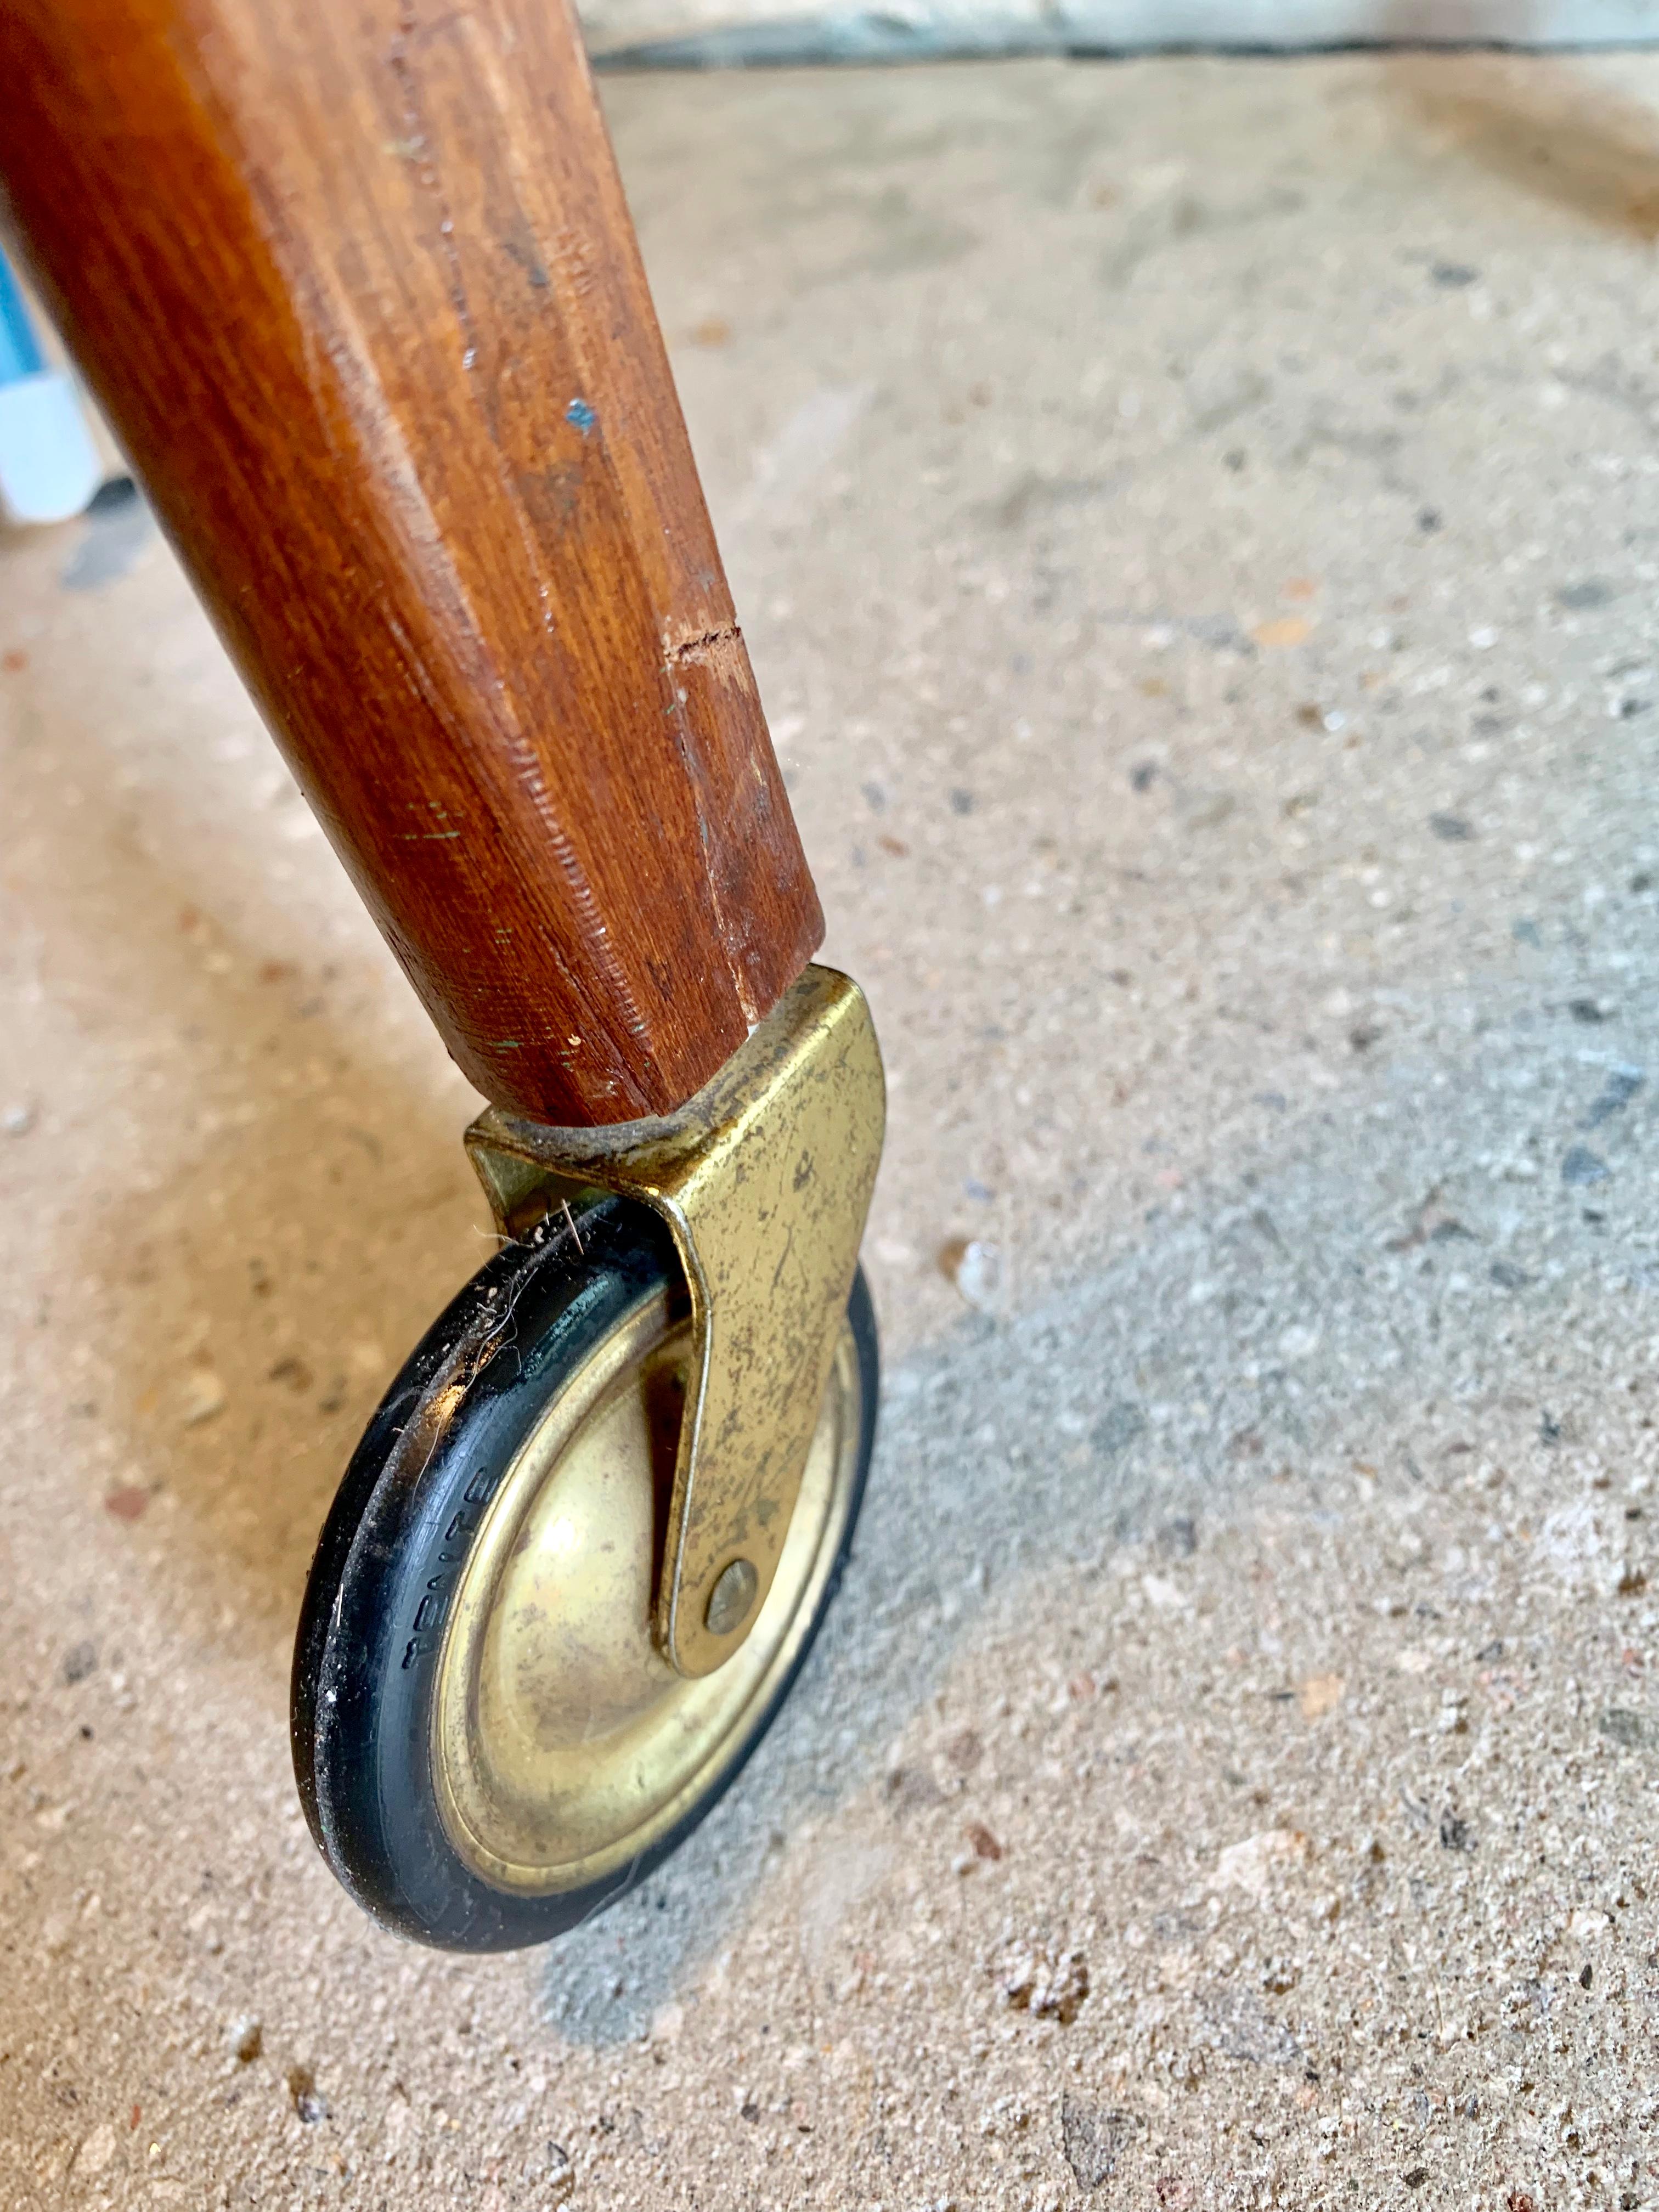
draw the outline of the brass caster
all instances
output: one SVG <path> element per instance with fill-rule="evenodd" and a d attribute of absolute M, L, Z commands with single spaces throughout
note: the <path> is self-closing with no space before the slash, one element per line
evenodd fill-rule
<path fill-rule="evenodd" d="M 847 1305 L 788 1535 L 759 1616 L 726 1666 L 702 1679 L 676 1673 L 651 1636 L 652 1609 L 691 1346 L 689 1304 L 669 1234 L 645 1209 L 605 1198 L 493 1261 L 467 1286 L 414 1354 L 365 1435 L 325 1528 L 303 1607 L 294 1679 L 293 1743 L 301 1796 L 316 1843 L 346 1888 L 382 1923 L 415 1940 L 459 1949 L 501 1949 L 541 1942 L 576 1925 L 641 1879 L 688 1835 L 736 1777 L 780 1708 L 834 1595 L 854 1533 L 873 1440 L 878 1372 L 875 1322 L 861 1272 Z"/>
<path fill-rule="evenodd" d="M 781 1706 L 834 1595 L 853 1536 L 873 1441 L 879 1371 L 874 1316 L 855 1255 L 880 1139 L 878 1060 L 874 1133 L 846 1134 L 845 1084 L 868 1103 L 861 999 L 851 1007 L 827 971 L 810 970 L 794 998 L 677 1121 L 612 1138 L 608 1159 L 571 1172 L 578 1135 L 489 1121 L 473 1144 L 510 1241 L 459 1295 L 406 1364 L 360 1444 L 323 1531 L 304 1602 L 293 1679 L 293 1745 L 301 1797 L 317 1844 L 349 1892 L 388 1928 L 436 1946 L 483 1951 L 538 1943 L 572 1928 L 641 1880 L 689 1834 L 739 1772 Z M 720 1214 L 740 1198 L 761 1223 L 740 1237 Z M 751 1280 L 757 1267 L 778 1325 L 765 1339 Z M 700 1458 L 711 1406 L 727 1449 Z M 673 1648 L 677 1601 L 686 1651 Z"/>

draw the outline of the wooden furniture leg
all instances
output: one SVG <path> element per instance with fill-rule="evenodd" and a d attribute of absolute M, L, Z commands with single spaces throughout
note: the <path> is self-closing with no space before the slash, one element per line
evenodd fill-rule
<path fill-rule="evenodd" d="M 564 0 L 3 0 L 5 102 L 0 142 L 9 214 L 41 291 L 296 775 L 460 1067 L 492 1103 L 548 1123 L 602 1123 L 673 1109 L 704 1084 L 802 969 L 823 927 L 723 574 L 578 27 Z"/>
<path fill-rule="evenodd" d="M 301 1622 L 293 1694 L 295 1772 L 319 1847 L 365 1906 L 405 1935 L 471 1948 L 538 1941 L 586 1917 L 677 1845 L 736 1775 L 785 1696 L 840 1578 L 869 1462 L 878 1386 L 874 1322 L 855 1259 L 881 1143 L 880 1060 L 860 994 L 810 960 L 822 923 L 716 551 L 576 21 L 556 0 L 0 0 L 4 210 L 38 283 L 296 775 L 458 1063 L 492 1104 L 471 1139 L 505 1243 L 411 1355 L 359 1447 L 323 1533 Z"/>

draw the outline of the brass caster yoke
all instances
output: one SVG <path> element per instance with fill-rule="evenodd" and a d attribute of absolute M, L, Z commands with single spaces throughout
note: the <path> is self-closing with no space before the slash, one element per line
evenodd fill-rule
<path fill-rule="evenodd" d="M 677 1673 L 693 1679 L 712 1674 L 738 1649 L 759 1615 L 778 1566 L 842 1330 L 880 1156 L 884 1125 L 884 1085 L 878 1047 L 864 994 L 848 976 L 811 964 L 715 1077 L 677 1114 L 597 1128 L 556 1129 L 489 1109 L 468 1130 L 466 1146 L 503 1235 L 523 1237 L 543 1218 L 594 1188 L 647 1204 L 669 1224 L 691 1296 L 694 1380 L 682 1426 L 653 1619 L 654 1638 Z"/>

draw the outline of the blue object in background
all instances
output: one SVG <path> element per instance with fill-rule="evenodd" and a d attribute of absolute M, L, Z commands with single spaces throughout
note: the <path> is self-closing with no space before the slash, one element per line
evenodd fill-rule
<path fill-rule="evenodd" d="M 0 519 L 15 524 L 55 522 L 81 513 L 98 489 L 102 476 L 101 464 L 70 378 L 48 366 L 16 281 L 0 254 Z"/>
<path fill-rule="evenodd" d="M 44 372 L 45 363 L 16 283 L 3 255 L 0 255 L 0 386 Z"/>

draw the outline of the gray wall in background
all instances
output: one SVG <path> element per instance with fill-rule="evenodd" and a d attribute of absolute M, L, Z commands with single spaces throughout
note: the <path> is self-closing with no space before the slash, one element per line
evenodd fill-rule
<path fill-rule="evenodd" d="M 925 4 L 823 8 L 771 0 L 593 0 L 584 12 L 592 51 L 611 65 L 710 67 L 890 60 L 1010 52 L 1132 53 L 1194 48 L 1273 52 L 1388 44 L 1589 48 L 1659 44 L 1659 0 L 927 0 Z"/>

